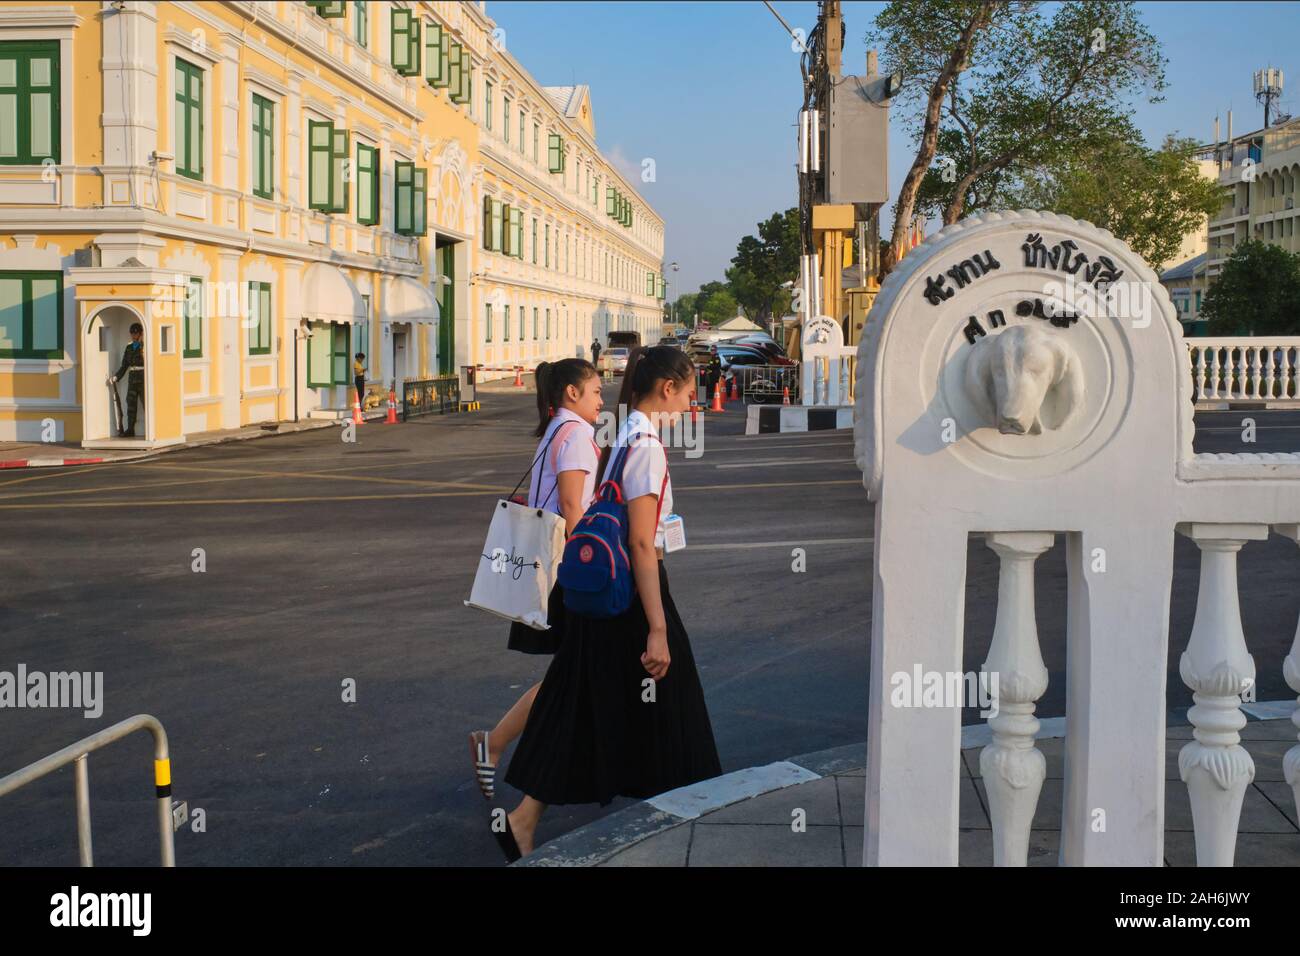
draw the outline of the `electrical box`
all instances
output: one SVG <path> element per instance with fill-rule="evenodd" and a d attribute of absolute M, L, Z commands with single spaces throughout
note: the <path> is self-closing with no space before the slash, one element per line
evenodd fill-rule
<path fill-rule="evenodd" d="M 844 76 L 833 82 L 830 97 L 830 118 L 827 130 L 826 181 L 826 202 L 833 204 L 865 203 L 882 204 L 889 200 L 887 154 L 889 103 L 901 82 L 898 74 L 877 76 Z"/>

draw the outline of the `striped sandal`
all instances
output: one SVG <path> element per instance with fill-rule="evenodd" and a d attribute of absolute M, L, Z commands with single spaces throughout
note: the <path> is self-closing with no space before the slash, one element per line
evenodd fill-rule
<path fill-rule="evenodd" d="M 495 764 L 489 763 L 489 731 L 472 731 L 469 736 L 470 749 L 475 771 L 476 781 L 485 799 L 492 800 L 494 796 Z"/>

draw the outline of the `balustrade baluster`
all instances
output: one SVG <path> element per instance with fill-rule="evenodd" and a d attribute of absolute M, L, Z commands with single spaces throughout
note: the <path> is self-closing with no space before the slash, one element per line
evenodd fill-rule
<path fill-rule="evenodd" d="M 1293 692 L 1300 695 L 1300 622 L 1298 622 L 1295 636 L 1289 653 L 1283 660 L 1283 673 L 1284 679 Z M 1300 811 L 1300 743 L 1288 750 L 1284 756 L 1283 765 L 1284 780 L 1291 786 L 1298 814 Z M 1274 527 L 1278 533 L 1300 544 L 1300 524 L 1288 524 Z M 1296 706 L 1290 719 L 1300 737 L 1300 696 Z"/>
<path fill-rule="evenodd" d="M 1190 641 L 1180 660 L 1180 677 L 1193 692 L 1194 706 L 1188 711 L 1194 738 L 1179 751 L 1180 777 L 1187 786 L 1191 803 L 1198 866 L 1232 866 L 1236 837 L 1245 791 L 1255 775 L 1253 760 L 1240 743 L 1239 731 L 1247 722 L 1240 708 L 1240 695 L 1254 684 L 1256 666 L 1247 649 L 1241 622 L 1237 585 L 1237 553 L 1247 541 L 1267 538 L 1269 528 L 1265 525 L 1192 523 L 1180 525 L 1178 531 L 1195 541 L 1200 550 L 1201 564 L 1196 610 Z"/>
<path fill-rule="evenodd" d="M 1217 399 L 1219 396 L 1219 347 L 1215 346 L 1210 349 L 1210 392 L 1209 399 Z"/>
<path fill-rule="evenodd" d="M 1251 346 L 1246 350 L 1250 357 L 1250 366 L 1244 395 L 1249 398 L 1259 398 L 1261 381 L 1260 372 L 1260 350 L 1258 346 Z M 1243 354 L 1243 365 L 1246 358 Z"/>
<path fill-rule="evenodd" d="M 1195 355 L 1195 382 L 1194 397 L 1196 401 L 1204 401 L 1206 389 L 1206 372 L 1205 349 L 1193 346 L 1193 351 Z"/>
<path fill-rule="evenodd" d="M 988 796 L 992 821 L 995 866 L 1026 866 L 1031 825 L 1046 772 L 1046 760 L 1034 744 L 1039 722 L 1034 715 L 1037 699 L 1046 691 L 1049 676 L 1041 656 L 1034 609 L 1034 564 L 1038 556 L 1051 547 L 1055 534 L 1044 532 L 1001 532 L 985 534 L 987 544 L 1000 558 L 998 603 L 993 637 L 981 679 L 987 681 L 996 714 L 988 720 L 994 741 L 980 752 L 980 768 Z"/>
<path fill-rule="evenodd" d="M 1275 368 L 1274 349 L 1270 347 L 1264 348 L 1264 368 L 1263 397 L 1271 400 L 1274 396 Z"/>

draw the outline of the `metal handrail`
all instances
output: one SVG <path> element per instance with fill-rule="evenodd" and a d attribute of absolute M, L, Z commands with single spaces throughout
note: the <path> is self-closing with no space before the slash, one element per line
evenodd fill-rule
<path fill-rule="evenodd" d="M 97 733 L 87 737 L 0 779 L 0 798 L 71 763 L 74 764 L 79 852 L 81 867 L 93 867 L 87 759 L 90 753 L 142 729 L 148 730 L 154 739 L 155 793 L 158 800 L 157 810 L 161 844 L 161 866 L 174 868 L 174 835 L 172 826 L 170 760 L 166 733 L 160 722 L 152 715 L 140 714 L 117 723 Z"/>

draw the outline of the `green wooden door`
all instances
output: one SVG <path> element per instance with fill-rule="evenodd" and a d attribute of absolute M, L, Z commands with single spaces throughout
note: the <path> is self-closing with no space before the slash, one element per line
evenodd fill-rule
<path fill-rule="evenodd" d="M 438 349 L 437 367 L 439 375 L 450 375 L 456 373 L 455 362 L 455 298 L 454 294 L 455 282 L 455 243 L 443 246 L 439 251 L 441 258 L 440 275 L 435 283 L 437 300 L 439 304 Z"/>

